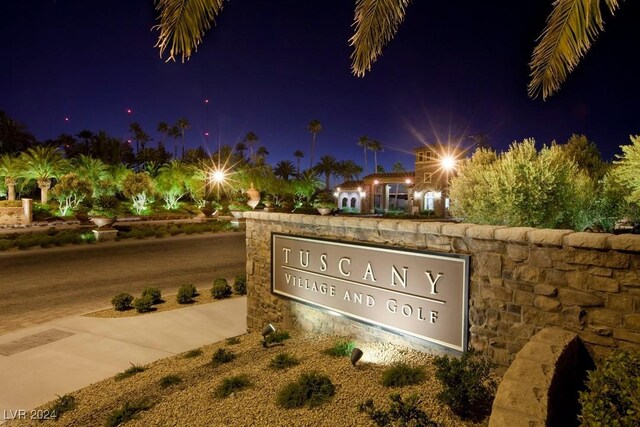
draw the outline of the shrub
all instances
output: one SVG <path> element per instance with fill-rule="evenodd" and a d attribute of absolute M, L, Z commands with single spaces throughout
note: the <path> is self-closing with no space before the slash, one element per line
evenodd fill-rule
<path fill-rule="evenodd" d="M 115 380 L 118 381 L 128 378 L 137 374 L 138 373 L 142 372 L 146 369 L 144 367 L 137 365 L 131 364 L 131 367 L 122 372 L 115 375 Z"/>
<path fill-rule="evenodd" d="M 234 360 L 236 357 L 235 353 L 229 350 L 223 348 L 219 348 L 212 356 L 212 364 L 215 366 L 222 364 L 228 363 Z"/>
<path fill-rule="evenodd" d="M 152 296 L 148 295 L 144 296 L 145 295 L 135 299 L 133 302 L 133 306 L 139 313 L 143 313 L 151 311 L 153 308 L 153 301 Z"/>
<path fill-rule="evenodd" d="M 280 343 L 288 339 L 290 339 L 290 335 L 288 331 L 275 331 L 265 337 L 265 344 L 268 345 L 276 343 Z"/>
<path fill-rule="evenodd" d="M 194 349 L 185 353 L 184 357 L 187 358 L 193 358 L 202 355 L 202 350 L 198 349 Z"/>
<path fill-rule="evenodd" d="M 181 378 L 175 375 L 169 375 L 162 377 L 159 382 L 160 387 L 164 389 L 182 382 Z"/>
<path fill-rule="evenodd" d="M 148 296 L 152 299 L 152 304 L 159 304 L 163 302 L 161 295 L 161 291 L 157 288 L 151 287 L 146 287 L 142 292 L 142 297 L 144 297 Z"/>
<path fill-rule="evenodd" d="M 419 384 L 425 377 L 425 372 L 423 367 L 412 367 L 405 363 L 396 363 L 383 372 L 382 384 L 386 387 L 403 387 L 409 385 Z"/>
<path fill-rule="evenodd" d="M 286 353 L 280 353 L 274 357 L 270 362 L 270 367 L 277 370 L 283 370 L 297 365 L 300 363 L 298 359 Z"/>
<path fill-rule="evenodd" d="M 134 298 L 133 296 L 127 293 L 120 293 L 113 298 L 111 302 L 115 310 L 120 311 L 124 311 L 128 310 L 132 308 L 132 302 Z"/>
<path fill-rule="evenodd" d="M 58 394 L 58 398 L 54 403 L 49 409 L 49 412 L 54 415 L 57 420 L 63 413 L 75 409 L 76 405 L 76 401 L 74 396 L 65 394 L 66 395 L 60 396 Z"/>
<path fill-rule="evenodd" d="M 215 392 L 215 396 L 221 398 L 227 397 L 233 393 L 240 391 L 248 387 L 252 384 L 248 376 L 246 375 L 237 375 L 239 376 L 228 377 L 223 379 L 222 383 L 218 386 Z"/>
<path fill-rule="evenodd" d="M 582 409 L 579 417 L 583 426 L 627 426 L 640 425 L 640 353 L 620 350 L 613 353 L 603 361 L 602 367 L 588 373 L 587 390 L 579 392 L 579 399 Z"/>
<path fill-rule="evenodd" d="M 133 401 L 128 401 L 120 408 L 115 410 L 110 414 L 105 423 L 105 426 L 110 427 L 116 427 L 132 419 L 140 412 L 151 408 L 151 404 L 145 399 L 141 400 Z"/>
<path fill-rule="evenodd" d="M 436 397 L 440 402 L 449 406 L 455 414 L 464 419 L 469 419 L 475 421 L 480 421 L 490 414 L 493 400 L 496 392 L 497 384 L 490 374 L 493 364 L 490 360 L 482 358 L 476 351 L 467 351 L 458 359 L 453 357 L 443 356 L 434 358 L 434 365 L 436 369 L 436 377 L 442 384 L 442 389 Z"/>
<path fill-rule="evenodd" d="M 225 278 L 215 278 L 213 286 L 211 290 L 211 294 L 214 299 L 221 299 L 228 298 L 232 293 L 232 289 Z"/>
<path fill-rule="evenodd" d="M 420 398 L 415 393 L 407 398 L 404 402 L 399 394 L 394 394 L 390 395 L 391 402 L 390 409 L 387 411 L 376 409 L 372 399 L 367 400 L 365 403 L 360 404 L 358 408 L 360 412 L 365 412 L 378 427 L 397 426 L 413 426 L 436 427 L 439 425 L 430 419 L 427 414 L 418 407 L 420 403 Z"/>
<path fill-rule="evenodd" d="M 299 408 L 306 405 L 310 408 L 318 406 L 330 399 L 335 393 L 335 387 L 331 382 L 330 378 L 317 372 L 302 373 L 296 382 L 292 382 L 286 385 L 278 392 L 277 399 L 277 404 L 284 408 Z"/>
<path fill-rule="evenodd" d="M 176 299 L 179 304 L 187 304 L 193 302 L 193 298 L 197 295 L 197 291 L 196 287 L 192 284 L 184 284 L 180 286 L 177 294 Z"/>
<path fill-rule="evenodd" d="M 327 349 L 323 350 L 323 353 L 335 357 L 343 357 L 350 356 L 352 351 L 355 346 L 354 342 L 340 340 L 336 342 L 333 346 Z"/>
<path fill-rule="evenodd" d="M 234 287 L 233 285 L 234 292 L 238 295 L 246 295 L 246 274 L 236 275 L 234 282 Z"/>
<path fill-rule="evenodd" d="M 226 342 L 227 345 L 235 345 L 240 343 L 241 342 L 239 338 L 237 337 L 231 337 L 227 339 Z"/>

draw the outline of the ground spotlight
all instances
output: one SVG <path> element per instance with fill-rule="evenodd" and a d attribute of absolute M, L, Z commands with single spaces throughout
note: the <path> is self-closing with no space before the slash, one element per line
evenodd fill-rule
<path fill-rule="evenodd" d="M 263 340 L 262 344 L 265 349 L 268 345 L 266 339 L 269 335 L 276 331 L 276 328 L 270 323 L 266 325 L 262 331 Z"/>
<path fill-rule="evenodd" d="M 352 352 L 351 353 L 351 362 L 354 367 L 355 367 L 357 362 L 360 360 L 363 355 L 363 351 L 361 349 L 357 348 L 353 348 Z"/>

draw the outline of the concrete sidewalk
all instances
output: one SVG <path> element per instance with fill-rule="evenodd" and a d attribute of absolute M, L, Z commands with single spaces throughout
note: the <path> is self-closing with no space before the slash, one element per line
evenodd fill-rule
<path fill-rule="evenodd" d="M 141 316 L 114 319 L 72 316 L 0 336 L 0 425 L 18 410 L 29 410 L 67 393 L 74 391 L 123 371 L 133 363 L 142 365 L 246 332 L 246 297 L 242 297 Z"/>

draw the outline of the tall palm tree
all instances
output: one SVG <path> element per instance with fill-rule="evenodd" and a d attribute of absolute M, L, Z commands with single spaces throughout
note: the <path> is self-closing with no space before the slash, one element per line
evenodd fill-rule
<path fill-rule="evenodd" d="M 603 26 L 601 6 L 602 1 L 594 0 L 556 0 L 548 17 L 546 26 L 534 50 L 530 64 L 531 78 L 528 89 L 529 95 L 534 98 L 541 93 L 544 100 L 556 91 L 590 48 Z M 170 60 L 175 60 L 175 56 L 180 56 L 183 62 L 191 56 L 222 9 L 223 0 L 215 0 L 187 2 L 183 0 L 158 0 L 156 8 L 159 13 L 159 24 L 154 27 L 159 33 L 157 44 L 162 58 L 167 50 Z M 404 18 L 410 0 L 356 0 L 353 26 L 355 30 L 349 41 L 354 50 L 351 55 L 352 63 L 352 73 L 359 77 L 364 76 L 381 54 L 384 46 L 392 40 Z M 612 16 L 618 9 L 621 0 L 603 0 Z"/>
<path fill-rule="evenodd" d="M 136 122 L 133 122 L 130 124 L 129 131 L 133 134 L 133 138 L 136 144 L 136 154 L 139 154 L 140 149 L 144 150 L 147 142 L 151 141 L 151 137 L 143 130 L 140 124 Z"/>
<path fill-rule="evenodd" d="M 377 152 L 379 151 L 383 151 L 383 147 L 381 143 L 379 141 L 375 140 L 371 140 L 367 148 L 372 151 L 373 151 L 374 155 L 374 173 L 378 172 Z"/>
<path fill-rule="evenodd" d="M 157 131 L 161 134 L 161 138 L 159 142 L 160 146 L 164 147 L 165 140 L 168 135 L 170 130 L 170 126 L 165 122 L 160 122 L 157 127 Z"/>
<path fill-rule="evenodd" d="M 184 157 L 185 146 L 184 142 L 184 138 L 185 130 L 190 129 L 190 125 L 189 121 L 185 118 L 181 118 L 177 121 L 176 125 L 180 130 L 182 140 L 181 147 L 181 158 Z"/>
<path fill-rule="evenodd" d="M 64 174 L 67 168 L 67 162 L 59 151 L 52 147 L 48 147 L 36 146 L 27 150 L 20 155 L 20 160 L 24 176 L 29 179 L 35 179 L 41 191 L 41 203 L 46 204 L 48 200 L 48 191 L 51 186 L 51 180 Z"/>
<path fill-rule="evenodd" d="M 241 158 L 244 158 L 244 150 L 245 152 L 247 150 L 247 146 L 242 142 L 238 142 L 235 146 L 234 148 L 236 152 L 238 152 Z"/>
<path fill-rule="evenodd" d="M 328 190 L 331 188 L 330 183 L 330 179 L 331 175 L 335 175 L 339 169 L 339 164 L 335 157 L 331 155 L 325 155 L 320 158 L 320 160 L 314 167 L 318 174 L 325 174 L 325 189 Z"/>
<path fill-rule="evenodd" d="M 371 142 L 371 140 L 367 137 L 369 136 L 361 136 L 358 141 L 356 145 L 363 147 L 364 157 L 364 167 L 365 173 L 369 173 L 368 172 L 367 151 Z"/>
<path fill-rule="evenodd" d="M 4 177 L 4 181 L 8 191 L 8 200 L 15 200 L 15 189 L 18 178 L 21 174 L 21 164 L 18 157 L 7 154 L 0 155 L 0 177 Z"/>
<path fill-rule="evenodd" d="M 181 132 L 180 128 L 176 125 L 175 125 L 169 128 L 168 135 L 174 139 L 173 147 L 174 145 L 174 159 L 177 159 L 177 139 L 181 136 Z"/>
<path fill-rule="evenodd" d="M 304 157 L 304 153 L 300 150 L 296 150 L 293 154 L 295 158 L 296 156 L 297 162 L 297 173 L 300 173 L 300 162 L 302 157 Z"/>
<path fill-rule="evenodd" d="M 4 112 L 0 110 L 0 154 L 17 154 L 36 143 L 35 137 L 29 132 L 27 130 L 26 126 L 12 119 Z"/>
<path fill-rule="evenodd" d="M 292 161 L 288 160 L 280 160 L 275 166 L 273 171 L 276 176 L 280 177 L 286 181 L 288 181 L 290 176 L 296 174 L 296 170 L 295 166 Z"/>
<path fill-rule="evenodd" d="M 256 151 L 256 163 L 264 164 L 265 162 L 266 156 L 270 154 L 268 150 L 264 146 L 260 146 Z"/>
<path fill-rule="evenodd" d="M 314 119 L 315 120 L 311 120 L 307 126 L 307 130 L 312 134 L 312 141 L 310 155 L 310 159 L 309 168 L 312 168 L 315 149 L 316 136 L 322 129 L 322 124 L 318 120 Z"/>
<path fill-rule="evenodd" d="M 345 160 L 339 162 L 337 170 L 337 175 L 341 177 L 345 181 L 352 181 L 356 180 L 363 171 L 363 168 L 352 160 Z"/>
<path fill-rule="evenodd" d="M 245 136 L 243 140 L 243 142 L 247 144 L 249 148 L 249 158 L 251 162 L 255 163 L 254 145 L 259 139 L 257 135 L 254 132 L 250 131 Z"/>

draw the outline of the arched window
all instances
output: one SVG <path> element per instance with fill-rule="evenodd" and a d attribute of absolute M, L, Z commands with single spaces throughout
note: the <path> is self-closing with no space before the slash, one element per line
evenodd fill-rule
<path fill-rule="evenodd" d="M 352 208 L 356 208 L 356 202 L 357 202 L 355 197 L 352 197 L 350 203 L 350 207 Z"/>
<path fill-rule="evenodd" d="M 345 197 L 343 197 L 341 203 L 341 207 L 343 208 L 347 207 L 348 199 Z"/>

